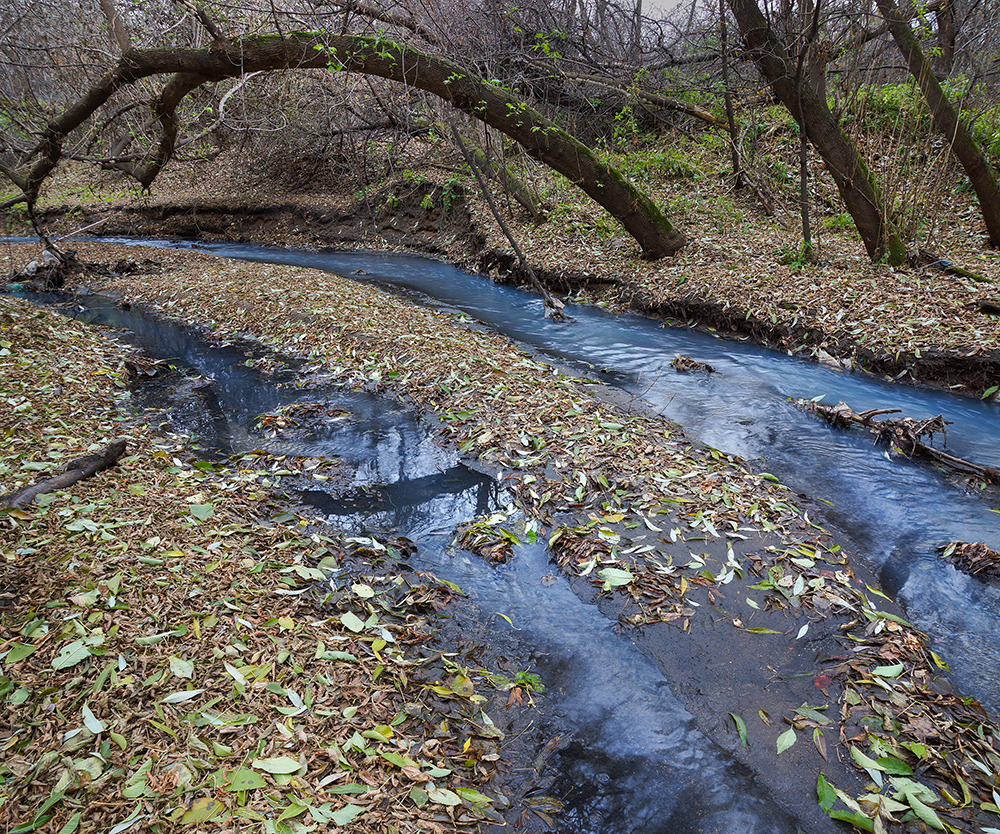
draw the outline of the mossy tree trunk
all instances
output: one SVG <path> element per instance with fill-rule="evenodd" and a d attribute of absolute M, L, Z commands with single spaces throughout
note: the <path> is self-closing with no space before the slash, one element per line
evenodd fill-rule
<path fill-rule="evenodd" d="M 905 250 L 892 228 L 875 178 L 831 112 L 826 102 L 806 79 L 796 84 L 797 74 L 787 52 L 761 12 L 756 0 L 728 0 L 747 48 L 757 67 L 823 159 L 859 232 L 868 254 L 873 261 L 886 258 L 893 263 L 901 263 Z"/>
<path fill-rule="evenodd" d="M 876 0 L 879 10 L 886 22 L 893 38 L 908 64 L 909 69 L 925 97 L 936 128 L 950 144 L 951 149 L 965 170 L 975 191 L 986 226 L 990 243 L 994 247 L 1000 247 L 1000 189 L 991 166 L 940 85 L 916 39 L 909 24 L 900 13 L 894 0 Z"/>
<path fill-rule="evenodd" d="M 567 177 L 616 218 L 641 246 L 644 256 L 653 259 L 676 253 L 687 242 L 654 203 L 618 171 L 598 158 L 591 150 L 513 94 L 490 83 L 451 61 L 384 39 L 322 33 L 300 33 L 217 42 L 207 49 L 132 49 L 73 105 L 46 127 L 37 146 L 26 157 L 35 161 L 28 175 L 20 177 L 26 201 L 33 207 L 43 182 L 58 164 L 67 138 L 109 100 L 116 91 L 143 78 L 159 75 L 173 76 L 151 107 L 162 128 L 159 143 L 144 164 L 119 165 L 147 188 L 172 156 L 178 133 L 177 106 L 186 95 L 201 85 L 254 72 L 309 68 L 321 68 L 374 75 L 428 91 L 516 140 L 535 158 Z"/>

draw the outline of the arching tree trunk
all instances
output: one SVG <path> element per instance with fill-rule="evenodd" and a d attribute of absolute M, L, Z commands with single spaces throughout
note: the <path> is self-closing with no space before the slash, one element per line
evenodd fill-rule
<path fill-rule="evenodd" d="M 59 163 L 65 139 L 121 88 L 145 77 L 173 74 L 152 108 L 161 125 L 161 141 L 146 165 L 128 170 L 147 188 L 171 156 L 177 137 L 176 107 L 187 94 L 200 85 L 253 72 L 306 68 L 321 68 L 374 75 L 428 91 L 516 140 L 535 158 L 567 177 L 621 222 L 640 245 L 645 257 L 653 259 L 676 253 L 687 242 L 651 200 L 614 168 L 600 160 L 591 150 L 514 95 L 450 61 L 380 38 L 307 33 L 253 38 L 230 42 L 218 41 L 207 49 L 171 49 L 129 50 L 102 79 L 62 115 L 50 123 L 29 158 L 37 159 L 26 179 L 25 197 L 33 207 L 42 183 Z"/>
<path fill-rule="evenodd" d="M 900 263 L 905 253 L 904 248 L 891 228 L 882 198 L 874 177 L 852 143 L 842 131 L 826 102 L 806 80 L 796 85 L 796 72 L 783 45 L 779 41 L 754 0 L 727 0 L 738 24 L 743 39 L 755 63 L 784 105 L 822 157 L 836 184 L 870 257 L 875 261 L 885 257 L 892 263 Z"/>
<path fill-rule="evenodd" d="M 950 144 L 951 149 L 965 170 L 977 196 L 981 212 L 986 225 L 990 243 L 994 247 L 1000 247 L 1000 190 L 992 168 L 941 87 L 908 24 L 899 12 L 894 0 L 877 0 L 878 7 L 927 102 L 936 128 Z"/>

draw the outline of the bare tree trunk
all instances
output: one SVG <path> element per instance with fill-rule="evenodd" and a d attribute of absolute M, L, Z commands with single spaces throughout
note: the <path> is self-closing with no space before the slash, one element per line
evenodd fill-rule
<path fill-rule="evenodd" d="M 813 58 L 813 48 L 818 32 L 822 0 L 816 0 L 814 5 L 811 0 L 801 0 L 802 34 L 800 42 L 795 81 L 799 129 L 799 200 L 803 242 L 803 252 L 807 257 L 812 255 L 812 240 L 809 193 L 808 140 L 804 126 L 804 119 L 802 109 L 802 88 L 806 81 L 805 75 L 807 66 L 811 65 Z M 825 93 L 821 96 L 819 90 L 816 95 L 825 101 Z"/>
<path fill-rule="evenodd" d="M 877 0 L 878 6 L 898 47 L 902 53 L 928 104 L 936 128 L 950 142 L 951 148 L 965 170 L 976 193 L 991 245 L 1000 248 L 1000 190 L 992 168 L 941 87 L 912 32 L 892 0 Z"/>
<path fill-rule="evenodd" d="M 939 70 L 946 75 L 952 72 L 955 56 L 955 45 L 957 37 L 957 29 L 954 5 L 954 0 L 943 0 L 939 7 L 935 9 L 935 16 L 937 27 L 937 36 L 940 53 L 937 60 Z"/>
<path fill-rule="evenodd" d="M 633 23 L 631 41 L 631 58 L 637 67 L 640 63 L 641 57 L 642 8 L 642 0 L 635 0 L 633 18 Z"/>
<path fill-rule="evenodd" d="M 808 83 L 795 84 L 796 74 L 784 46 L 780 43 L 758 7 L 756 0 L 728 0 L 750 55 L 777 95 L 820 154 L 832 175 L 847 209 L 851 215 L 869 255 L 874 261 L 887 257 L 892 264 L 901 263 L 906 250 L 890 227 L 881 195 L 874 177 L 852 143 L 843 132 L 826 103 Z"/>
<path fill-rule="evenodd" d="M 149 165 L 132 171 L 147 188 L 173 154 L 179 126 L 175 110 L 182 98 L 202 84 L 259 71 L 318 68 L 374 75 L 428 91 L 519 142 L 532 156 L 568 178 L 612 214 L 639 243 L 646 258 L 655 259 L 676 253 L 687 242 L 651 199 L 579 141 L 511 93 L 480 78 L 463 66 L 405 45 L 356 36 L 322 36 L 312 33 L 287 33 L 283 36 L 257 36 L 234 42 L 216 41 L 209 49 L 132 49 L 85 94 L 45 128 L 38 144 L 24 160 L 38 159 L 24 180 L 29 208 L 36 202 L 41 185 L 61 161 L 64 141 L 118 90 L 145 77 L 174 73 L 154 104 L 154 114 L 161 124 L 161 138 Z"/>
<path fill-rule="evenodd" d="M 123 54 L 129 50 L 132 46 L 130 38 L 123 21 L 116 8 L 113 0 L 100 0 L 100 4 L 102 12 L 108 24 L 108 34 L 113 46 L 117 45 Z"/>

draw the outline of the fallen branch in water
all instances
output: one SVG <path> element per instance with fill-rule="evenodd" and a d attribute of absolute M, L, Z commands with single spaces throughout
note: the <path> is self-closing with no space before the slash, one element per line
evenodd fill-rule
<path fill-rule="evenodd" d="M 894 417 L 875 421 L 874 417 L 901 413 L 900 408 L 872 409 L 858 414 L 843 402 L 830 406 L 808 400 L 797 400 L 796 404 L 818 414 L 836 427 L 861 426 L 876 435 L 876 442 L 882 442 L 907 457 L 918 455 L 931 459 L 953 470 L 976 476 L 990 483 L 1000 483 L 1000 471 L 970 462 L 934 448 L 920 439 L 925 436 L 929 438 L 938 432 L 945 433 L 948 422 L 940 415 L 922 420 L 905 417 Z"/>
<path fill-rule="evenodd" d="M 38 495 L 66 488 L 81 480 L 92 476 L 114 465 L 126 450 L 126 441 L 119 439 L 110 443 L 99 452 L 74 459 L 61 466 L 55 475 L 37 483 L 22 488 L 0 498 L 0 508 L 19 508 L 32 503 Z"/>

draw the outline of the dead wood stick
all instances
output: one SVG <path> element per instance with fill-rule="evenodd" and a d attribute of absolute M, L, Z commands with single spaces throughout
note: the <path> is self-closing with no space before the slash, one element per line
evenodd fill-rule
<path fill-rule="evenodd" d="M 902 409 L 890 408 L 885 409 L 873 409 L 857 414 L 857 417 L 861 419 L 861 421 L 867 424 L 873 417 L 886 414 L 901 413 Z"/>
<path fill-rule="evenodd" d="M 65 488 L 81 480 L 92 476 L 114 465 L 126 450 L 126 440 L 118 439 L 110 443 L 97 453 L 74 459 L 63 465 L 58 474 L 4 496 L 0 496 L 0 508 L 18 508 L 32 503 L 38 495 Z"/>
<path fill-rule="evenodd" d="M 990 483 L 1000 483 L 1000 473 L 995 469 L 977 464 L 939 450 L 919 440 L 922 435 L 945 430 L 946 423 L 941 415 L 919 421 L 908 418 L 893 418 L 873 423 L 871 418 L 879 414 L 900 413 L 901 409 L 873 409 L 860 413 L 854 413 L 845 403 L 839 403 L 834 407 L 799 399 L 798 404 L 819 414 L 832 424 L 842 426 L 854 424 L 863 426 L 877 435 L 876 442 L 887 439 L 908 457 L 918 454 L 943 464 L 955 470 L 972 474 Z"/>
<path fill-rule="evenodd" d="M 477 166 L 456 127 L 452 123 L 451 130 L 467 164 L 473 173 L 484 197 L 494 217 L 511 244 L 522 266 L 527 272 L 535 288 L 542 297 L 546 317 L 558 321 L 566 319 L 562 311 L 565 305 L 549 293 L 529 265 L 525 256 L 499 212 Z"/>

